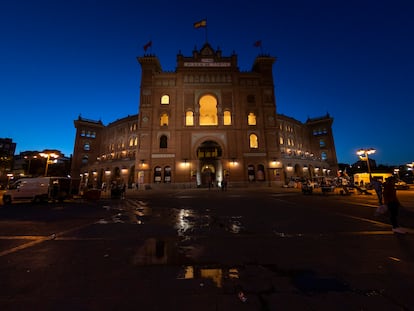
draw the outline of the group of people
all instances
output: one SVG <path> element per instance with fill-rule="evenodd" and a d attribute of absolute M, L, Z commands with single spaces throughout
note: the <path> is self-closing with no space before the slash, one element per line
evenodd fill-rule
<path fill-rule="evenodd" d="M 392 176 L 387 178 L 383 185 L 378 179 L 372 179 L 371 183 L 378 197 L 379 205 L 386 205 L 389 213 L 391 225 L 392 225 L 392 229 L 394 233 L 404 234 L 407 232 L 399 226 L 398 220 L 399 208 L 401 205 L 396 193 L 395 182 L 396 182 L 395 177 Z"/>

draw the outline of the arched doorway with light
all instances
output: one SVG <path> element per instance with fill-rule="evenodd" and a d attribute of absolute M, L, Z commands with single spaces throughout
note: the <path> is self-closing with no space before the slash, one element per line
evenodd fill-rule
<path fill-rule="evenodd" d="M 203 187 L 210 187 L 213 185 L 219 186 L 223 178 L 222 165 L 221 161 L 222 153 L 222 149 L 220 145 L 216 142 L 211 140 L 207 140 L 201 143 L 197 149 L 198 168 L 197 172 L 197 185 Z"/>

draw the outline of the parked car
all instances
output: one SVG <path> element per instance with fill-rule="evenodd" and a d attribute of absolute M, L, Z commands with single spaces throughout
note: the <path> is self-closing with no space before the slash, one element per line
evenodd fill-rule
<path fill-rule="evenodd" d="M 410 187 L 407 183 L 401 180 L 397 180 L 395 184 L 395 188 L 398 190 L 408 190 Z"/>

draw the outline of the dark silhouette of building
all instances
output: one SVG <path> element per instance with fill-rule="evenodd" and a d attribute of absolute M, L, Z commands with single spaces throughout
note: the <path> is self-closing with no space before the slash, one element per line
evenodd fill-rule
<path fill-rule="evenodd" d="M 4 187 L 7 183 L 9 177 L 7 175 L 12 173 L 13 163 L 14 154 L 16 149 L 16 145 L 11 138 L 0 138 L 0 187 Z"/>

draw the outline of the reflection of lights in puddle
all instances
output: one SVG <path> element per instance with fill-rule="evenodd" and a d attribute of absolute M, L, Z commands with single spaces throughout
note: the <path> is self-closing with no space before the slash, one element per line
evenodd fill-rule
<path fill-rule="evenodd" d="M 302 237 L 304 235 L 302 234 L 291 234 L 280 232 L 278 232 L 274 231 L 274 234 L 279 237 L 286 238 Z"/>
<path fill-rule="evenodd" d="M 231 217 L 230 220 L 229 231 L 233 233 L 239 233 L 244 229 L 240 220 L 241 218 L 241 216 L 233 216 L 235 217 Z"/>
<path fill-rule="evenodd" d="M 220 289 L 223 285 L 223 281 L 226 279 L 239 279 L 239 272 L 237 268 L 215 268 L 207 267 L 209 268 L 204 268 L 193 266 L 184 266 L 182 270 L 177 277 L 177 279 L 208 279 L 212 280 L 215 285 Z"/>
<path fill-rule="evenodd" d="M 121 219 L 122 215 L 123 214 L 119 213 L 118 214 L 112 217 L 112 221 L 115 223 L 124 223 L 123 219 L 122 221 Z"/>
<path fill-rule="evenodd" d="M 190 229 L 193 227 L 194 223 L 193 218 L 192 216 L 193 212 L 187 209 L 180 209 L 178 215 L 178 219 L 176 224 L 176 228 L 178 231 L 178 235 L 182 236 L 183 235 Z"/>

